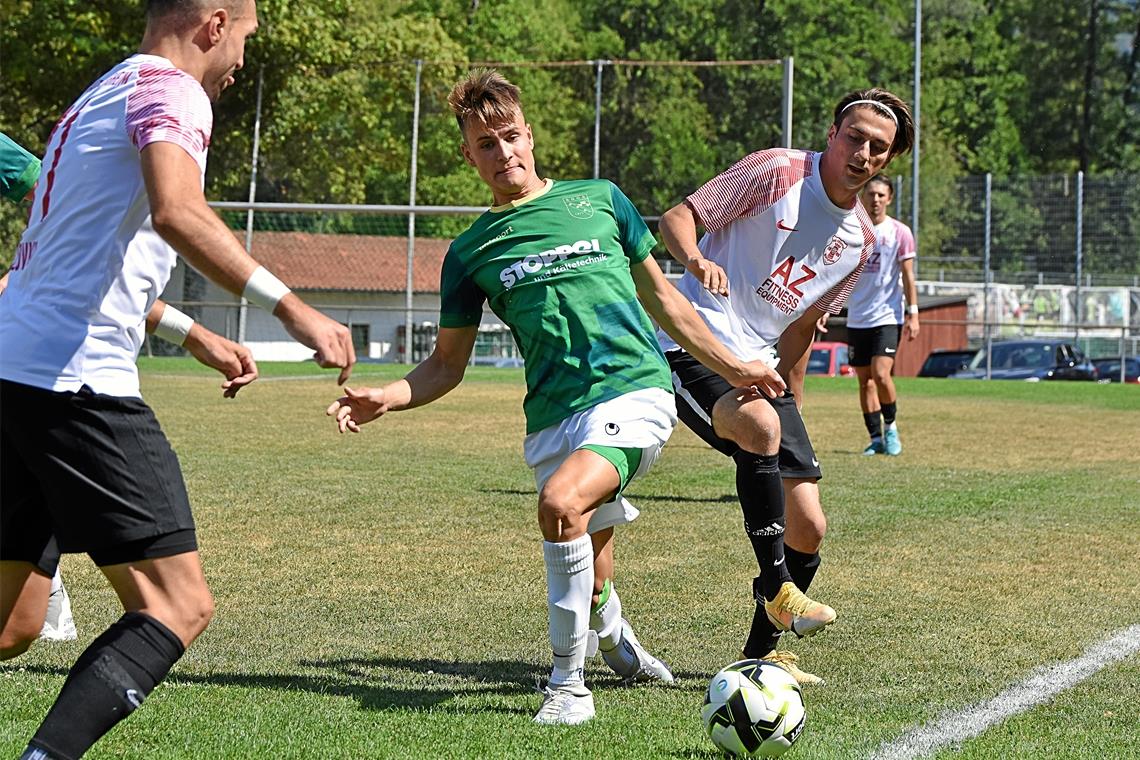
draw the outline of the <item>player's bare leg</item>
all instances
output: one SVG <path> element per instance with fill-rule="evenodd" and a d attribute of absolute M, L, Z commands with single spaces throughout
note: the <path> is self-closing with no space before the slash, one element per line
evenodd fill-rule
<path fill-rule="evenodd" d="M 24 653 L 39 636 L 47 611 L 52 578 L 30 562 L 16 561 L 0 561 L 0 660 L 6 660 Z"/>
<path fill-rule="evenodd" d="M 72 668 L 60 694 L 29 745 L 27 757 L 79 757 L 105 733 L 137 708 L 207 625 L 213 613 L 213 601 L 204 578 L 196 550 L 171 556 L 101 567 L 123 604 L 125 614 L 86 649 Z"/>
<path fill-rule="evenodd" d="M 864 449 L 863 454 L 867 456 L 885 453 L 885 446 L 883 442 L 883 433 L 878 389 L 875 382 L 871 366 L 859 366 L 855 368 L 859 386 L 859 397 L 864 420 L 870 439 L 869 445 Z"/>
<path fill-rule="evenodd" d="M 871 361 L 870 370 L 877 395 L 876 402 L 882 413 L 882 419 L 884 430 L 883 441 L 885 453 L 894 456 L 901 453 L 902 448 L 895 420 L 897 412 L 897 395 L 892 376 L 894 358 L 890 356 L 874 356 Z"/>

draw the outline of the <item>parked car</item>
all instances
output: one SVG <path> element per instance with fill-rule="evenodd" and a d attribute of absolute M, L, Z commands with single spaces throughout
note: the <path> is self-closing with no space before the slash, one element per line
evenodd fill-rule
<path fill-rule="evenodd" d="M 991 378 L 1034 381 L 1049 380 L 1070 380 L 1093 381 L 1097 380 L 1097 370 L 1089 359 L 1077 348 L 1070 343 L 1047 339 L 1028 339 L 996 342 L 992 344 Z M 986 377 L 986 352 L 984 348 L 976 353 L 966 370 L 955 373 L 950 377 L 978 379 Z"/>
<path fill-rule="evenodd" d="M 848 344 L 839 342 L 822 341 L 813 343 L 810 354 L 806 373 L 810 375 L 841 376 L 853 376 L 856 370 L 848 364 Z"/>
<path fill-rule="evenodd" d="M 1103 383 L 1114 382 L 1120 382 L 1121 376 L 1121 357 L 1105 357 L 1103 358 L 1094 358 L 1092 361 L 1098 372 L 1098 381 Z M 1125 372 L 1124 382 L 1130 384 L 1140 384 L 1140 358 L 1134 357 L 1127 357 L 1124 366 Z"/>
<path fill-rule="evenodd" d="M 968 368 L 970 361 L 976 355 L 976 350 L 935 349 L 928 354 L 917 376 L 922 377 L 931 377 L 944 378 Z"/>

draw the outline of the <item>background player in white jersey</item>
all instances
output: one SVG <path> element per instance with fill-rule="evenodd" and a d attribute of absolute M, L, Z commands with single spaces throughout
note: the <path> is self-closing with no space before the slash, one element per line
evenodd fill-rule
<path fill-rule="evenodd" d="M 810 636 L 835 620 L 835 611 L 804 596 L 820 564 L 818 550 L 827 526 L 816 485 L 822 474 L 793 395 L 802 395 L 802 376 L 791 372 L 809 349 L 817 320 L 825 313 L 838 313 L 853 289 L 875 242 L 871 222 L 857 198 L 858 191 L 895 156 L 910 149 L 914 129 L 906 103 L 882 89 L 848 93 L 836 106 L 823 153 L 774 148 L 748 155 L 664 214 L 659 226 L 670 253 L 687 268 L 678 285 L 719 339 L 741 358 L 776 361 L 792 392 L 772 401 L 739 393 L 712 376 L 667 337 L 659 334 L 674 374 L 679 417 L 702 438 L 735 461 L 737 490 L 747 532 L 761 571 L 752 586 L 757 608 L 743 654 L 780 663 L 803 684 L 822 680 L 799 669 L 792 654 L 775 648 L 781 631 Z M 698 242 L 697 226 L 704 226 L 706 235 Z"/>
<path fill-rule="evenodd" d="M 670 671 L 641 647 L 622 613 L 611 579 L 613 526 L 631 521 L 638 513 L 622 496 L 622 489 L 652 466 L 677 421 L 668 370 L 645 312 L 649 313 L 696 357 L 715 369 L 727 384 L 775 395 L 784 387 L 777 373 L 761 362 L 742 363 L 721 344 L 667 280 L 649 253 L 656 242 L 631 202 L 606 180 L 556 181 L 541 179 L 536 171 L 531 130 L 524 118 L 517 88 L 496 73 L 483 70 L 458 83 L 448 98 L 462 133 L 462 154 L 491 190 L 495 205 L 452 243 L 443 266 L 439 339 L 430 357 L 403 379 L 379 389 L 350 389 L 328 409 L 344 433 L 389 412 L 417 407 L 444 396 L 463 379 L 485 303 L 509 326 L 525 358 L 527 388 L 525 458 L 535 474 L 548 590 L 549 634 L 555 662 L 536 723 L 577 724 L 594 717 L 594 703 L 583 674 L 589 630 L 595 630 L 606 663 L 624 678 L 673 681 Z"/>
<path fill-rule="evenodd" d="M 207 625 L 214 607 L 199 561 L 193 521 L 178 462 L 149 407 L 140 398 L 135 361 L 144 329 L 192 342 L 201 329 L 168 308 L 154 308 L 178 253 L 214 281 L 272 310 L 294 337 L 315 350 L 319 364 L 343 368 L 342 381 L 354 362 L 349 331 L 306 305 L 246 254 L 232 233 L 207 206 L 202 189 L 212 122 L 211 105 L 242 65 L 245 40 L 258 26 L 254 1 L 148 0 L 146 32 L 139 53 L 117 65 L 84 92 L 55 127 L 45 153 L 50 157 L 34 195 L 30 222 L 16 252 L 10 284 L 0 301 L 0 468 L 0 597 L 2 657 L 18 654 L 27 644 L 28 610 L 38 610 L 40 624 L 60 552 L 87 552 L 114 588 L 126 613 L 86 649 L 72 668 L 58 698 L 26 749 L 23 758 L 78 758 L 110 728 L 136 708 Z M 227 341 L 218 344 L 225 354 L 206 363 L 223 367 L 232 393 L 255 374 L 248 352 Z"/>
<path fill-rule="evenodd" d="M 916 339 L 920 330 L 915 272 L 916 246 L 910 227 L 886 214 L 893 195 L 892 185 L 886 176 L 877 175 L 868 182 L 860 195 L 874 225 L 875 247 L 847 305 L 848 342 L 850 346 L 850 364 L 855 368 L 859 383 L 859 396 L 865 424 L 870 436 L 870 442 L 863 454 L 901 454 L 902 446 L 897 427 L 897 395 L 892 373 L 900 338 L 904 332 L 908 341 Z M 905 323 L 903 295 L 906 299 Z"/>

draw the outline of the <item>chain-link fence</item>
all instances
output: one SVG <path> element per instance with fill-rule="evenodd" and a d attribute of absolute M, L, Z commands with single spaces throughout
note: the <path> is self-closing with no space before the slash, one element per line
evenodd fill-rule
<path fill-rule="evenodd" d="M 999 178 L 980 176 L 965 177 L 954 183 L 952 196 L 938 209 L 924 209 L 923 231 L 935 246 L 919 248 L 920 277 L 943 282 L 983 282 L 988 268 L 990 281 L 1023 285 L 1122 286 L 1140 287 L 1140 176 L 1089 177 L 1079 174 Z M 895 198 L 903 199 L 898 183 Z"/>

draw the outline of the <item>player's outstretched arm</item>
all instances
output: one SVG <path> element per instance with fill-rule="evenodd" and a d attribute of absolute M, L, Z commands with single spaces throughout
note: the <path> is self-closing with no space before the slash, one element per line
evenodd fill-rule
<path fill-rule="evenodd" d="M 639 299 L 647 311 L 678 344 L 704 365 L 723 377 L 735 387 L 755 386 L 757 390 L 773 398 L 779 396 L 785 388 L 785 382 L 776 372 L 761 361 L 743 362 L 726 348 L 712 333 L 687 300 L 668 281 L 653 258 L 648 256 L 644 261 L 633 267 L 632 272 Z"/>
<path fill-rule="evenodd" d="M 202 364 L 217 370 L 226 378 L 221 387 L 225 398 L 234 398 L 241 388 L 253 382 L 259 376 L 256 364 L 249 349 L 211 331 L 161 300 L 157 300 L 146 317 L 146 327 L 149 332 L 183 347 Z"/>
<path fill-rule="evenodd" d="M 686 203 L 681 203 L 667 211 L 660 220 L 659 227 L 665 245 L 671 256 L 702 283 L 703 287 L 711 292 L 727 296 L 729 284 L 727 275 L 720 266 L 704 257 L 697 246 L 697 220 L 691 208 Z"/>
<path fill-rule="evenodd" d="M 341 367 L 340 382 L 346 381 L 356 360 L 349 330 L 301 301 L 248 255 L 233 234 L 208 206 L 202 191 L 199 166 L 186 151 L 173 143 L 155 142 L 144 147 L 141 153 L 142 169 L 148 195 L 154 229 L 192 265 L 208 278 L 233 293 L 243 295 L 271 310 L 294 339 L 314 350 L 314 358 L 321 367 Z"/>
<path fill-rule="evenodd" d="M 424 405 L 441 397 L 457 386 L 462 380 L 476 340 L 478 330 L 477 326 L 460 328 L 441 328 L 438 333 L 436 346 L 431 355 L 403 378 L 381 388 L 344 389 L 346 393 L 327 408 L 326 414 L 335 418 L 340 432 L 359 432 L 359 426 L 377 418 L 390 411 L 399 411 Z"/>
<path fill-rule="evenodd" d="M 779 361 L 777 369 L 786 382 L 796 399 L 798 408 L 803 406 L 804 378 L 810 348 L 814 339 L 817 322 L 825 313 L 813 305 L 785 329 L 778 342 Z"/>

